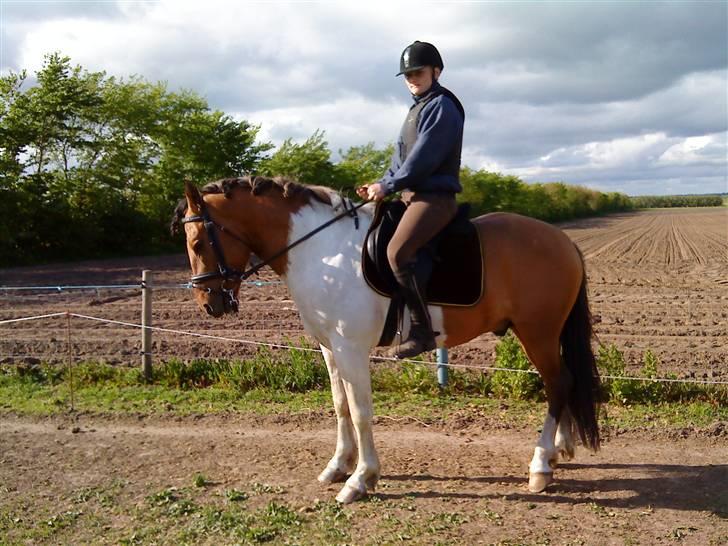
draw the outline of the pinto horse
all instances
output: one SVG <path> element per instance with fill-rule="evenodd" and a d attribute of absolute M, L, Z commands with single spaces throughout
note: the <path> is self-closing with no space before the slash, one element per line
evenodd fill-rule
<path fill-rule="evenodd" d="M 372 424 L 373 412 L 369 362 L 369 351 L 378 344 L 390 301 L 367 286 L 362 271 L 362 244 L 373 214 L 374 204 L 359 205 L 360 227 L 347 215 L 348 200 L 329 188 L 304 185 L 290 180 L 250 177 L 219 180 L 207 185 L 200 191 L 188 181 L 172 222 L 173 230 L 184 227 L 195 298 L 202 309 L 214 317 L 237 311 L 237 296 L 242 280 L 251 272 L 242 272 L 253 252 L 281 277 L 298 308 L 305 330 L 319 343 L 329 373 L 337 422 L 337 437 L 335 453 L 317 479 L 322 483 L 345 482 L 335 500 L 349 504 L 374 490 L 380 476 L 380 464 L 373 440 Z M 543 222 L 516 214 L 490 213 L 472 220 L 478 231 L 484 254 L 483 296 L 474 306 L 428 306 L 439 347 L 452 347 L 466 342 L 484 333 L 512 328 L 543 380 L 549 408 L 529 466 L 529 490 L 541 493 L 551 481 L 558 460 L 573 458 L 576 435 L 590 449 L 598 450 L 597 398 L 599 379 L 591 346 L 592 331 L 583 258 L 571 240 L 557 228 Z M 403 336 L 407 336 L 409 317 L 404 317 Z M 294 246 L 288 246 L 302 238 L 307 240 Z"/>

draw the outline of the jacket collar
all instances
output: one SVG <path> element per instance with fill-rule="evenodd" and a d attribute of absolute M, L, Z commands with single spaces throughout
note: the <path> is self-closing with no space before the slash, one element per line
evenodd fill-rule
<path fill-rule="evenodd" d="M 414 99 L 415 104 L 419 104 L 420 102 L 425 101 L 432 97 L 435 94 L 439 92 L 442 88 L 438 81 L 433 81 L 431 86 L 424 94 L 420 95 L 412 95 L 413 101 Z"/>

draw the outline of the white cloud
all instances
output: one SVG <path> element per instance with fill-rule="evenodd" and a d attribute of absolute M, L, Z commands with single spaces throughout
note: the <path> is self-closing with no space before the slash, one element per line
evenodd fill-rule
<path fill-rule="evenodd" d="M 415 39 L 436 42 L 446 61 L 442 82 L 458 94 L 467 108 L 463 163 L 472 167 L 518 174 L 530 180 L 548 179 L 590 184 L 608 189 L 633 187 L 640 190 L 704 186 L 709 192 L 725 189 L 728 118 L 728 3 L 500 3 L 464 4 L 243 2 L 162 0 L 158 2 L 104 2 L 2 3 L 0 71 L 40 68 L 44 54 L 58 50 L 86 69 L 122 76 L 138 74 L 151 81 L 166 80 L 172 89 L 189 88 L 207 97 L 211 106 L 262 125 L 261 136 L 278 144 L 288 136 L 300 141 L 323 129 L 333 151 L 374 140 L 380 146 L 395 139 L 409 102 L 403 83 L 394 77 L 402 47 Z"/>
<path fill-rule="evenodd" d="M 236 117 L 249 120 L 253 123 L 261 125 L 261 139 L 273 141 L 277 145 L 287 138 L 291 138 L 295 141 L 303 141 L 318 129 L 323 130 L 333 152 L 337 155 L 339 149 L 345 150 L 352 146 L 365 144 L 371 141 L 385 143 L 382 138 L 383 132 L 393 141 L 406 112 L 406 106 L 395 102 L 376 102 L 359 95 L 350 95 L 331 102 L 305 108 L 287 107 L 267 110 L 236 113 Z"/>

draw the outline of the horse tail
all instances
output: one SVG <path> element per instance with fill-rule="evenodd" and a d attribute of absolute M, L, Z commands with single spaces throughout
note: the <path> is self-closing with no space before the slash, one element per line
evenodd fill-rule
<path fill-rule="evenodd" d="M 573 418 L 577 432 L 583 444 L 595 451 L 599 449 L 600 439 L 598 424 L 598 398 L 601 391 L 599 375 L 594 354 L 591 345 L 593 335 L 592 320 L 587 293 L 587 279 L 583 256 L 577 247 L 582 266 L 583 274 L 578 296 L 567 318 L 560 336 L 563 360 L 574 380 L 568 400 L 568 407 Z"/>

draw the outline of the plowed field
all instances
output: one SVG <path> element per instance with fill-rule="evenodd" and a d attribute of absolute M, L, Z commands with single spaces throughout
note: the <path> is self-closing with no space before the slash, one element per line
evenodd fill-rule
<path fill-rule="evenodd" d="M 561 226 L 584 252 L 588 271 L 592 311 L 597 321 L 596 332 L 602 342 L 613 343 L 624 351 L 631 367 L 639 367 L 643 352 L 649 348 L 661 359 L 663 372 L 670 371 L 685 377 L 728 379 L 728 265 L 728 208 L 654 210 L 572 222 Z M 188 289 L 158 288 L 154 291 L 153 321 L 155 326 L 259 342 L 297 342 L 304 333 L 294 305 L 271 271 L 261 275 L 260 280 L 274 284 L 248 285 L 241 295 L 240 316 L 213 320 L 202 315 L 193 303 Z M 184 255 L 86 262 L 74 264 L 0 270 L 0 285 L 99 285 L 139 283 L 142 268 L 153 270 L 155 284 L 167 286 L 186 282 L 189 274 Z M 140 289 L 110 290 L 102 289 L 77 291 L 0 291 L 0 320 L 63 311 L 139 324 L 141 311 Z M 54 318 L 0 326 L 0 359 L 5 362 L 33 359 L 61 359 L 67 356 L 67 325 L 65 319 Z M 71 341 L 75 358 L 104 359 L 113 363 L 136 363 L 140 349 L 140 331 L 128 327 L 74 318 L 71 322 Z M 229 357 L 244 355 L 255 349 L 252 345 L 163 333 L 154 333 L 154 351 L 157 358 L 206 356 Z M 451 351 L 452 363 L 475 365 L 491 365 L 496 337 L 488 334 Z"/>

